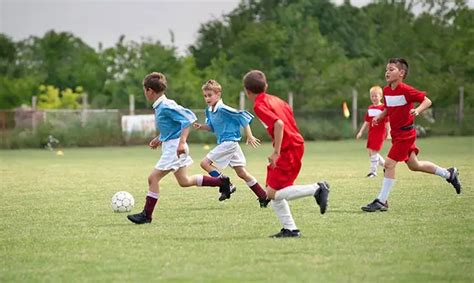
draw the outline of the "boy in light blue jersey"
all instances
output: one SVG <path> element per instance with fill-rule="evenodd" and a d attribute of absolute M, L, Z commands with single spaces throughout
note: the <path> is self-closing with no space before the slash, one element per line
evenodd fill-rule
<path fill-rule="evenodd" d="M 150 223 L 152 220 L 152 213 L 159 197 L 159 183 L 161 179 L 172 171 L 181 187 L 198 186 L 206 186 L 219 187 L 222 195 L 230 197 L 230 182 L 228 177 L 211 177 L 200 175 L 189 176 L 186 168 L 194 162 L 189 155 L 189 149 L 186 141 L 189 134 L 190 126 L 197 120 L 195 114 L 191 111 L 179 105 L 175 101 L 168 99 L 165 95 L 165 91 L 167 87 L 166 77 L 160 73 L 155 72 L 146 76 L 143 82 L 144 94 L 148 101 L 153 102 L 153 107 L 155 111 L 155 117 L 156 127 L 160 134 L 149 143 L 150 149 L 155 149 L 160 146 L 162 147 L 162 154 L 160 159 L 151 173 L 148 178 L 149 190 L 146 197 L 146 202 L 143 211 L 137 214 L 128 215 L 127 218 L 134 223 L 139 224 Z"/>
<path fill-rule="evenodd" d="M 260 141 L 253 136 L 249 125 L 253 119 L 253 115 L 246 111 L 239 111 L 224 104 L 221 98 L 222 88 L 218 82 L 214 80 L 208 80 L 202 87 L 204 98 L 209 107 L 205 110 L 206 116 L 206 124 L 194 123 L 194 127 L 199 130 L 204 130 L 213 132 L 217 138 L 217 146 L 209 152 L 205 158 L 201 161 L 201 167 L 214 177 L 223 176 L 220 171 L 228 166 L 232 167 L 240 178 L 244 180 L 257 197 L 261 207 L 266 207 L 269 201 L 265 192 L 254 177 L 245 170 L 246 160 L 244 155 L 239 145 L 241 138 L 240 127 L 244 128 L 247 138 L 246 143 L 255 148 L 260 145 Z M 222 193 L 219 200 L 224 200 L 231 197 Z M 231 188 L 231 193 L 236 189 Z"/>

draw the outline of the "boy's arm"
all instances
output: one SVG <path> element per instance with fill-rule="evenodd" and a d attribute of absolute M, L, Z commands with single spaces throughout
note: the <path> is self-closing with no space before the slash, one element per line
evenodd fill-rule
<path fill-rule="evenodd" d="M 431 100 L 429 99 L 425 96 L 423 100 L 420 104 L 419 106 L 414 109 L 411 109 L 410 112 L 411 115 L 417 116 L 423 112 L 431 106 L 432 104 Z"/>
<path fill-rule="evenodd" d="M 177 149 L 177 155 L 179 159 L 180 155 L 186 153 L 186 142 L 190 131 L 190 127 L 189 126 L 183 129 L 182 129 L 179 142 Z"/>
<path fill-rule="evenodd" d="M 386 117 L 387 112 L 387 108 L 383 110 L 382 113 L 374 117 L 372 121 L 372 125 L 377 125 L 380 119 L 381 120 Z"/>
<path fill-rule="evenodd" d="M 274 168 L 276 167 L 276 163 L 279 157 L 282 143 L 283 135 L 284 124 L 282 120 L 277 120 L 274 125 L 274 149 L 272 153 L 268 158 L 270 165 Z"/>
<path fill-rule="evenodd" d="M 386 135 L 386 139 L 391 140 L 391 136 L 390 132 L 391 132 L 390 122 L 386 122 L 386 131 L 387 131 Z"/>
<path fill-rule="evenodd" d="M 362 135 L 362 134 L 368 125 L 368 122 L 366 121 L 365 120 L 361 127 L 359 131 L 356 136 L 356 139 L 360 139 Z"/>
<path fill-rule="evenodd" d="M 254 137 L 253 135 L 249 124 L 247 124 L 244 128 L 247 139 L 246 140 L 246 144 L 250 145 L 254 148 L 257 148 L 260 144 L 260 140 Z"/>
<path fill-rule="evenodd" d="M 162 142 L 159 140 L 159 136 L 156 137 L 149 142 L 149 146 L 151 149 L 155 149 L 160 146 L 161 146 Z"/>
<path fill-rule="evenodd" d="M 193 123 L 193 127 L 197 130 L 211 131 L 211 129 L 207 124 Z"/>

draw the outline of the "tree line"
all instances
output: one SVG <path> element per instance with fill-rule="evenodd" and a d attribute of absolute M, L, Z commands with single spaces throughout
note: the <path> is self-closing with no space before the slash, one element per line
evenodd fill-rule
<path fill-rule="evenodd" d="M 474 62 L 474 11 L 467 6 L 467 0 L 379 0 L 360 8 L 351 5 L 349 0 L 338 7 L 328 0 L 242 0 L 238 7 L 221 18 L 201 24 L 196 42 L 189 48 L 189 55 L 179 56 L 175 47 L 148 40 L 141 42 L 127 41 L 122 35 L 113 47 L 94 49 L 69 32 L 48 31 L 42 38 L 34 36 L 16 42 L 4 34 L 0 34 L 0 109 L 12 109 L 31 102 L 31 96 L 39 96 L 41 108 L 79 108 L 80 93 L 85 92 L 92 108 L 127 108 L 130 94 L 134 95 L 137 109 L 149 106 L 142 95 L 141 81 L 147 73 L 158 70 L 168 75 L 169 97 L 190 108 L 204 108 L 200 87 L 209 78 L 217 79 L 223 86 L 223 97 L 228 104 L 237 106 L 242 85 L 241 78 L 249 69 L 262 69 L 267 75 L 270 93 L 283 97 L 293 91 L 295 109 L 305 111 L 326 107 L 339 107 L 343 101 L 349 100 L 353 88 L 360 92 L 360 105 L 369 104 L 368 89 L 373 85 L 383 85 L 386 61 L 391 57 L 405 57 L 411 66 L 407 82 L 427 92 L 435 107 L 448 107 L 457 103 L 457 89 L 463 85 L 466 94 L 465 107 L 470 108 L 474 103 Z M 414 4 L 422 8 L 422 12 L 416 15 L 412 11 Z"/>

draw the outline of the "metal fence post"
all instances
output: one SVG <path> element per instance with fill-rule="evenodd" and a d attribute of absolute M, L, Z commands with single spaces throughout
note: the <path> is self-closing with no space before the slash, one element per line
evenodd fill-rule
<path fill-rule="evenodd" d="M 358 117 L 357 108 L 357 100 L 358 94 L 356 89 L 353 89 L 352 92 L 352 126 L 354 131 L 357 131 L 357 115 Z"/>
<path fill-rule="evenodd" d="M 239 101 L 239 109 L 241 110 L 245 110 L 245 95 L 243 91 L 240 92 Z"/>
<path fill-rule="evenodd" d="M 82 96 L 82 106 L 81 117 L 81 121 L 82 127 L 84 127 L 86 123 L 87 119 L 88 97 L 87 93 L 84 93 Z"/>
<path fill-rule="evenodd" d="M 134 95 L 130 94 L 129 97 L 129 115 L 135 115 L 135 102 Z"/>
<path fill-rule="evenodd" d="M 290 92 L 288 94 L 288 102 L 289 106 L 293 109 L 293 94 L 294 93 Z"/>
<path fill-rule="evenodd" d="M 37 101 L 37 96 L 32 96 L 32 113 L 31 117 L 32 121 L 32 129 L 33 133 L 36 133 L 37 126 L 36 119 Z"/>
<path fill-rule="evenodd" d="M 461 86 L 459 88 L 459 101 L 458 118 L 458 122 L 459 126 L 461 126 L 463 121 L 464 115 L 464 88 L 465 87 Z"/>

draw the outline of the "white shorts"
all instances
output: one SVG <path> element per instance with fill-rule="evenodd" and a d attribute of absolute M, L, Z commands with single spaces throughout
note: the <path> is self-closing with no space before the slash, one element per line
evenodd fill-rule
<path fill-rule="evenodd" d="M 246 160 L 238 142 L 230 141 L 225 141 L 218 145 L 207 154 L 206 158 L 212 161 L 214 165 L 219 169 L 223 169 L 229 166 L 233 167 L 240 166 L 246 166 Z"/>
<path fill-rule="evenodd" d="M 175 171 L 182 167 L 186 167 L 190 166 L 193 162 L 192 158 L 189 155 L 189 148 L 186 143 L 186 153 L 181 155 L 178 159 L 177 153 L 177 149 L 179 142 L 179 138 L 177 139 L 169 140 L 162 143 L 161 147 L 162 151 L 162 155 L 161 155 L 160 159 L 155 166 L 155 169 L 159 170 L 166 171 L 170 170 Z"/>

